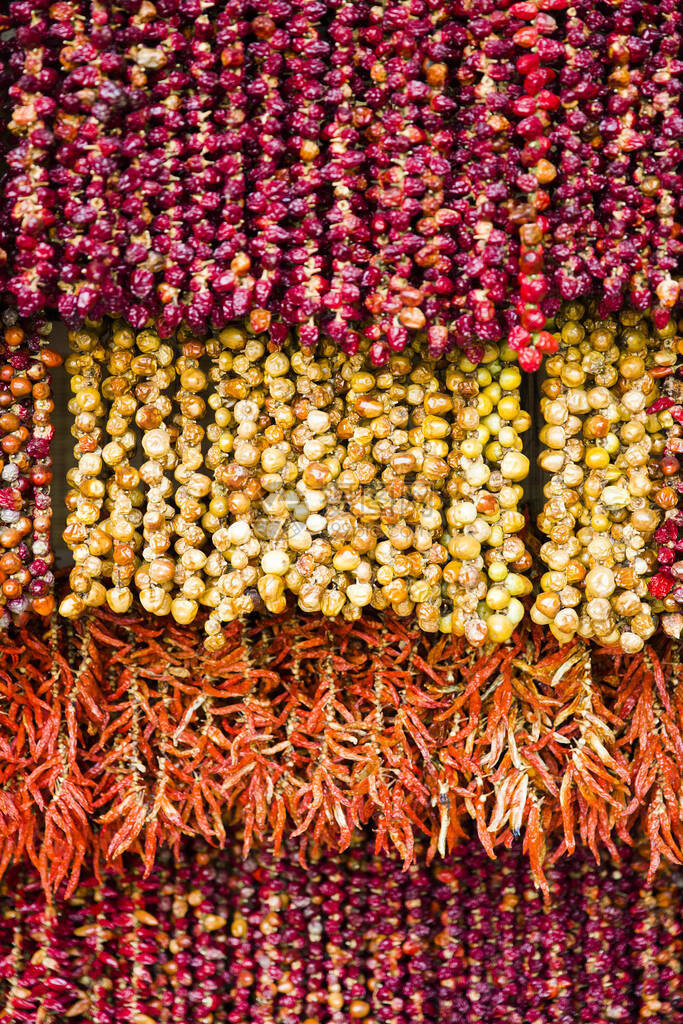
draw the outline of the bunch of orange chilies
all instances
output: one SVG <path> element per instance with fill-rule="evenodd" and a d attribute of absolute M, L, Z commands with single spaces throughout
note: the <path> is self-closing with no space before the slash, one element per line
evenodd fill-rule
<path fill-rule="evenodd" d="M 176 844 L 183 835 L 197 835 L 218 846 L 239 821 L 246 849 L 261 841 L 299 840 L 303 852 L 346 849 L 359 828 L 370 824 L 379 850 L 396 849 L 407 866 L 413 861 L 416 837 L 426 844 L 430 857 L 446 853 L 472 826 L 490 857 L 521 835 L 536 880 L 545 887 L 544 864 L 581 845 L 615 851 L 614 841 L 649 841 L 652 874 L 661 858 L 683 863 L 683 824 L 677 795 L 683 784 L 683 688 L 678 645 L 662 638 L 634 656 L 589 648 L 577 641 L 562 647 L 542 628 L 520 631 L 508 645 L 472 653 L 451 637 L 435 641 L 386 612 L 350 625 L 293 612 L 227 628 L 228 643 L 219 657 L 202 652 L 202 622 L 187 628 L 140 613 L 115 617 L 99 611 L 73 625 L 54 620 L 43 637 L 26 630 L 0 646 L 0 871 L 27 852 L 48 888 L 76 886 L 83 863 L 111 866 L 128 850 L 138 851 L 149 871 L 160 845 Z"/>

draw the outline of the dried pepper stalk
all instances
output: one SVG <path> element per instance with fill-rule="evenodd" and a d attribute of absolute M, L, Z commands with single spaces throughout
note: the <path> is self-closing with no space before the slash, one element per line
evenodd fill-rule
<path fill-rule="evenodd" d="M 457 340 L 474 362 L 480 343 L 498 341 L 503 335 L 500 313 L 500 299 L 508 290 L 512 275 L 516 273 L 519 251 L 516 229 L 510 215 L 511 199 L 519 161 L 519 150 L 509 143 L 511 103 L 519 98 L 520 90 L 511 60 L 511 18 L 508 10 L 496 10 L 484 0 L 468 0 L 460 6 L 466 38 L 462 59 L 453 73 L 458 82 L 456 131 L 452 159 L 456 171 L 450 183 L 453 208 L 457 218 L 455 230 L 459 250 L 454 257 L 455 273 L 451 283 Z"/>
<path fill-rule="evenodd" d="M 558 92 L 561 104 L 548 137 L 553 145 L 558 174 L 553 185 L 553 201 L 548 208 L 550 245 L 548 251 L 553 270 L 552 280 L 562 299 L 573 300 L 589 294 L 600 269 L 600 248 L 604 230 L 597 217 L 597 203 L 605 182 L 605 158 L 601 150 L 602 140 L 599 127 L 605 114 L 606 105 L 615 106 L 622 101 L 621 90 L 629 88 L 627 71 L 617 67 L 612 75 L 616 95 L 609 95 L 607 70 L 603 60 L 609 17 L 590 0 L 577 0 L 568 11 L 563 43 L 566 56 L 558 72 L 560 87 Z M 637 308 L 643 309 L 631 296 Z"/>
<path fill-rule="evenodd" d="M 359 51 L 359 39 L 368 18 L 368 4 L 335 0 L 328 29 L 332 45 L 330 56 L 332 68 L 326 79 L 326 98 L 332 109 L 323 133 L 327 146 L 327 158 L 322 173 L 331 190 L 331 201 L 325 215 L 325 237 L 330 256 L 329 289 L 322 302 L 329 316 L 324 317 L 324 330 L 350 357 L 357 351 L 360 341 L 358 328 L 361 317 L 361 285 L 364 264 L 369 261 L 372 251 L 368 246 L 371 235 L 367 189 L 367 154 L 361 132 L 373 114 L 362 102 L 366 85 L 361 73 L 362 63 Z"/>
<path fill-rule="evenodd" d="M 683 248 L 680 238 L 680 196 L 683 179 L 681 172 L 683 119 L 681 108 L 683 62 L 680 58 L 683 35 L 683 13 L 672 0 L 667 0 L 660 10 L 664 17 L 658 28 L 658 45 L 656 54 L 652 54 L 652 63 L 657 69 L 652 77 L 653 88 L 647 92 L 653 121 L 658 117 L 645 169 L 650 173 L 640 186 L 655 201 L 656 220 L 652 243 L 654 251 L 650 269 L 650 284 L 659 302 L 653 313 L 654 322 L 661 328 L 669 323 L 672 309 L 679 299 L 681 283 L 677 276 Z"/>
<path fill-rule="evenodd" d="M 7 113 L 3 119 L 3 129 L 9 132 L 14 144 L 7 150 L 3 143 L 3 153 L 8 171 L 4 182 L 3 241 L 6 248 L 2 250 L 2 281 L 13 297 L 21 316 L 30 316 L 43 309 L 48 295 L 53 298 L 57 274 L 54 262 L 55 250 L 51 243 L 50 229 L 56 222 L 56 194 L 50 186 L 49 166 L 54 153 L 55 137 L 53 133 L 57 104 L 54 96 L 59 78 L 59 51 L 70 31 L 60 32 L 69 22 L 76 23 L 82 4 L 78 2 L 58 4 L 54 22 L 49 13 L 49 0 L 30 3 L 13 1 L 2 18 L 3 39 L 2 46 Z"/>
<path fill-rule="evenodd" d="M 546 253 L 549 222 L 546 213 L 550 204 L 550 195 L 547 188 L 557 175 L 556 167 L 550 158 L 552 126 L 562 98 L 552 88 L 558 74 L 554 66 L 564 58 L 564 49 L 557 36 L 559 26 L 554 14 L 562 12 L 568 5 L 567 0 L 538 0 L 532 3 L 522 2 L 512 4 L 509 12 L 523 23 L 513 35 L 516 56 L 515 67 L 523 82 L 524 94 L 512 105 L 516 118 L 514 129 L 524 142 L 521 158 L 525 171 L 517 177 L 516 185 L 525 200 L 515 210 L 519 233 L 519 273 L 520 289 L 517 307 L 520 322 L 514 329 L 514 344 L 519 350 L 520 366 L 533 371 L 541 365 L 543 353 L 557 351 L 557 339 L 546 329 L 548 318 L 557 310 L 557 299 L 548 294 L 548 280 L 546 276 Z"/>
<path fill-rule="evenodd" d="M 326 157 L 322 134 L 326 102 L 325 78 L 331 47 L 326 37 L 325 24 L 327 5 L 316 0 L 299 0 L 292 8 L 290 52 L 285 56 L 288 75 L 286 86 L 290 106 L 286 132 L 287 144 L 292 160 L 289 170 L 289 250 L 286 255 L 283 275 L 284 293 L 280 309 L 284 323 L 297 326 L 300 344 L 305 348 L 315 347 L 321 337 L 320 320 L 323 299 L 329 284 L 329 263 L 324 243 L 323 202 L 325 184 L 322 171 Z"/>

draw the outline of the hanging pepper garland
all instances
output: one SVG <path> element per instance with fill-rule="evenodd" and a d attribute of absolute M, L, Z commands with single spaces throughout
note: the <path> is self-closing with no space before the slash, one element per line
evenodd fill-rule
<path fill-rule="evenodd" d="M 679 686 L 683 596 L 681 561 L 679 262 L 681 16 L 675 5 L 519 2 L 499 11 L 488 2 L 321 4 L 315 0 L 117 5 L 12 1 L 0 20 L 0 84 L 7 106 L 6 186 L 0 213 L 0 282 L 12 298 L 0 344 L 0 643 L 2 650 L 0 868 L 27 853 L 46 888 L 75 887 L 85 862 L 116 863 L 133 848 L 151 870 L 159 848 L 192 833 L 220 844 L 239 821 L 247 850 L 262 840 L 297 837 L 304 857 L 320 847 L 344 848 L 370 822 L 381 858 L 365 865 L 373 991 L 346 975 L 342 908 L 329 898 L 330 947 L 304 978 L 297 965 L 303 927 L 268 857 L 248 912 L 270 907 L 273 933 L 286 921 L 284 950 L 269 942 L 255 977 L 231 979 L 240 1007 L 255 996 L 261 1019 L 318 1016 L 324 977 L 336 1015 L 348 1001 L 352 1015 L 430 1020 L 437 991 L 474 1020 L 501 1016 L 487 976 L 496 945 L 476 899 L 485 859 L 522 836 L 529 862 L 514 877 L 552 889 L 563 854 L 648 835 L 651 866 L 683 859 Z M 483 953 L 464 983 L 423 963 L 427 907 L 414 844 L 421 836 L 429 858 L 453 848 L 472 821 L 481 843 L 471 865 L 457 872 L 473 942 Z M 66 539 L 75 563 L 55 618 L 50 540 L 50 371 L 61 359 L 48 345 L 51 309 L 69 324 L 75 466 L 68 472 Z M 527 473 L 521 370 L 538 370 L 545 354 L 540 467 L 547 472 L 538 538 L 522 512 Z M 527 1018 L 556 953 L 544 940 L 539 897 L 525 897 L 535 950 L 520 953 L 516 999 Z M 91 998 L 104 1022 L 121 1006 L 138 1018 L 154 982 L 139 964 L 128 986 L 103 958 Z M 33 940 L 13 925 L 7 1013 L 58 1011 L 23 994 L 41 975 Z M 217 1006 L 197 1003 L 182 961 L 167 1008 L 170 1021 L 209 1020 Z M 590 955 L 588 1013 L 625 1000 L 622 971 L 609 989 L 600 957 Z M 648 1017 L 674 999 L 648 948 L 640 961 Z M 145 953 L 144 919 L 137 919 L 119 952 L 138 961 Z M 179 876 L 205 899 L 210 879 L 200 865 L 182 863 Z M 591 912 L 583 924 L 585 949 L 605 945 L 601 919 Z M 650 900 L 641 927 L 652 949 L 665 931 Z M 314 874 L 321 900 L 335 891 L 337 868 Z M 461 919 L 453 923 L 458 964 L 469 957 Z M 35 934 L 48 946 L 60 925 L 47 914 Z M 195 925 L 178 914 L 178 948 L 193 941 Z M 400 880 L 386 866 L 395 847 L 409 872 Z M 500 944 L 512 945 L 513 922 L 501 917 Z M 513 882 L 502 876 L 489 883 L 496 897 Z M 313 944 L 321 932 L 316 918 L 305 925 Z M 395 933 L 384 936 L 379 899 Z M 596 877 L 582 874 L 587 903 Z"/>
<path fill-rule="evenodd" d="M 683 16 L 675 3 L 666 0 L 659 12 L 660 18 L 652 17 L 649 25 L 646 21 L 641 37 L 641 52 L 644 57 L 641 108 L 641 119 L 638 125 L 641 145 L 636 151 L 641 157 L 640 166 L 634 176 L 647 209 L 649 259 L 644 261 L 643 276 L 647 276 L 647 296 L 653 307 L 653 319 L 659 327 L 666 325 L 680 293 L 680 281 L 674 277 L 683 251 L 676 222 L 676 196 L 680 194 L 681 182 L 680 165 L 683 155 L 680 140 L 683 123 L 680 109 L 682 64 L 678 57 L 683 37 Z"/>
<path fill-rule="evenodd" d="M 453 195 L 452 205 L 457 218 L 454 235 L 459 245 L 452 261 L 455 272 L 451 277 L 457 341 L 466 348 L 473 336 L 488 341 L 497 341 L 503 336 L 499 310 L 500 300 L 517 269 L 518 237 L 509 208 L 514 192 L 514 179 L 518 164 L 518 149 L 509 142 L 510 103 L 517 98 L 520 90 L 509 55 L 510 18 L 508 12 L 497 12 L 497 19 L 487 18 L 488 4 L 476 3 L 462 6 L 472 18 L 471 26 L 465 22 L 466 43 L 460 63 L 454 71 L 458 84 L 456 99 L 459 114 L 454 126 L 456 143 L 452 156 L 455 173 L 451 177 L 449 193 Z M 476 359 L 476 351 L 470 351 L 471 358 Z"/>
<path fill-rule="evenodd" d="M 535 370 L 554 343 L 549 321 L 561 299 L 599 299 L 603 316 L 616 314 L 629 300 L 640 310 L 651 308 L 661 328 L 680 303 L 680 136 L 681 16 L 675 1 L 595 6 L 558 0 L 510 3 L 504 10 L 478 0 L 453 3 L 320 4 L 312 0 L 170 2 L 162 7 L 11 1 L 2 21 L 0 87 L 5 95 L 9 136 L 8 181 L 1 213 L 3 277 L 22 317 L 55 308 L 72 329 L 107 314 L 170 336 L 183 323 L 199 336 L 245 318 L 278 346 L 292 327 L 304 348 L 330 337 L 350 355 L 365 336 L 378 366 L 424 331 L 432 357 L 458 344 L 470 357 L 507 331 L 525 369 Z"/>
<path fill-rule="evenodd" d="M 524 171 L 517 177 L 516 184 L 526 200 L 516 212 L 519 231 L 519 269 L 520 291 L 517 306 L 519 322 L 513 330 L 515 347 L 519 349 L 520 366 L 532 372 L 540 367 L 544 353 L 556 351 L 557 341 L 546 329 L 548 315 L 557 311 L 558 297 L 548 295 L 545 259 L 549 223 L 546 211 L 551 201 L 546 187 L 556 178 L 556 168 L 547 156 L 551 148 L 550 127 L 560 105 L 560 98 L 551 87 L 558 74 L 553 66 L 564 57 L 562 43 L 553 37 L 557 32 L 559 24 L 551 12 L 563 11 L 568 5 L 566 0 L 545 0 L 541 3 L 513 3 L 509 11 L 524 23 L 512 36 L 516 55 L 515 68 L 523 80 L 523 93 L 512 106 L 515 115 L 514 130 L 525 141 L 521 156 Z"/>
<path fill-rule="evenodd" d="M 564 59 L 558 70 L 560 107 L 548 138 L 552 144 L 557 176 L 553 189 L 556 200 L 548 209 L 550 263 L 553 268 L 552 283 L 563 299 L 573 300 L 590 294 L 593 279 L 598 276 L 600 252 L 605 231 L 598 218 L 598 204 L 607 182 L 600 129 L 608 103 L 619 103 L 620 87 L 628 86 L 628 74 L 614 77 L 610 91 L 606 66 L 603 57 L 606 45 L 606 33 L 610 25 L 610 14 L 596 7 L 592 0 L 578 0 L 567 12 Z M 640 310 L 647 309 L 647 303 L 635 305 Z"/>
<path fill-rule="evenodd" d="M 461 640 L 429 641 L 422 631 L 385 611 L 348 624 L 330 620 L 322 632 L 318 617 L 293 612 L 227 628 L 225 645 L 217 655 L 200 653 L 201 626 L 172 626 L 149 615 L 94 612 L 66 629 L 55 621 L 45 639 L 28 631 L 3 648 L 3 732 L 2 866 L 25 854 L 38 865 L 46 886 L 75 885 L 85 860 L 113 864 L 127 849 L 137 850 L 149 869 L 159 848 L 191 833 L 221 844 L 235 821 L 243 821 L 246 849 L 263 840 L 297 835 L 304 851 L 345 848 L 359 828 L 370 823 L 379 849 L 397 849 L 407 866 L 413 862 L 417 837 L 424 836 L 432 856 L 446 852 L 471 825 L 489 857 L 521 835 L 535 880 L 545 888 L 551 859 L 582 846 L 613 851 L 615 839 L 648 835 L 652 873 L 661 860 L 683 860 L 683 825 L 676 795 L 681 785 L 680 657 L 675 644 L 650 643 L 633 656 L 590 650 L 577 640 L 559 647 L 545 630 L 517 631 L 510 644 L 475 653 Z"/>
<path fill-rule="evenodd" d="M 165 855 L 145 879 L 127 862 L 119 874 L 85 878 L 70 899 L 48 900 L 32 867 L 13 868 L 0 889 L 0 1003 L 3 1021 L 72 1020 L 79 1024 L 167 1020 L 180 1024 L 208 1024 L 212 1019 L 259 1024 L 268 1018 L 298 1024 L 306 1020 L 423 1021 L 445 1024 L 455 1018 L 474 1021 L 561 1021 L 569 1019 L 672 1022 L 681 1014 L 681 926 L 676 913 L 680 873 L 662 871 L 652 888 L 642 889 L 643 860 L 638 852 L 621 847 L 619 864 L 595 864 L 586 853 L 573 859 L 571 873 L 558 865 L 550 869 L 551 890 L 546 902 L 534 890 L 517 843 L 494 864 L 480 859 L 475 843 L 462 841 L 444 861 L 428 867 L 423 855 L 407 875 L 396 857 L 375 855 L 366 838 L 342 854 L 322 856 L 302 870 L 295 845 L 289 843 L 276 859 L 269 850 L 242 859 L 238 835 L 224 852 L 210 849 L 203 842 L 183 840 L 174 863 Z"/>

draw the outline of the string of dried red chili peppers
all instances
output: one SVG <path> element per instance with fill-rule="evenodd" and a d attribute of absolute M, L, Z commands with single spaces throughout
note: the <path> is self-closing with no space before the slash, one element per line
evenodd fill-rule
<path fill-rule="evenodd" d="M 429 642 L 425 634 L 385 611 L 351 623 L 329 622 L 323 632 L 319 618 L 291 613 L 247 627 L 236 624 L 226 628 L 226 644 L 218 654 L 200 653 L 201 627 L 175 626 L 132 612 L 122 617 L 96 611 L 66 630 L 55 624 L 45 641 L 27 631 L 3 645 L 2 722 L 7 748 L 0 761 L 3 779 L 0 867 L 26 853 L 38 864 L 46 884 L 75 883 L 86 856 L 111 863 L 132 847 L 151 865 L 158 849 L 187 831 L 223 843 L 227 822 L 243 820 L 247 847 L 256 840 L 298 833 L 305 848 L 346 846 L 361 825 L 372 822 L 380 849 L 396 848 L 410 865 L 417 835 L 427 830 L 432 852 L 450 849 L 471 820 L 488 855 L 522 833 L 534 876 L 542 885 L 549 855 L 582 845 L 613 850 L 615 837 L 648 837 L 654 869 L 661 859 L 683 860 L 683 825 L 676 796 L 683 774 L 680 709 L 675 697 L 681 671 L 675 645 L 661 639 L 632 656 L 590 650 L 577 640 L 560 647 L 544 629 L 517 632 L 508 644 L 474 654 L 461 639 Z"/>
<path fill-rule="evenodd" d="M 544 904 L 521 868 L 518 848 L 504 851 L 497 863 L 479 862 L 473 842 L 461 842 L 446 860 L 425 864 L 426 848 L 407 876 L 397 857 L 376 857 L 366 839 L 344 853 L 322 856 L 304 872 L 290 843 L 276 861 L 268 851 L 241 859 L 240 836 L 235 834 L 227 850 L 210 849 L 202 842 L 183 840 L 175 865 L 166 853 L 144 880 L 131 864 L 99 881 L 87 876 L 69 899 L 48 900 L 32 867 L 13 868 L 0 887 L 0 1022 L 73 1020 L 78 1024 L 112 1024 L 116 1021 L 251 1024 L 358 1021 L 407 1024 L 412 1020 L 446 1024 L 452 1020 L 530 1022 L 579 1020 L 678 1021 L 683 1009 L 680 925 L 676 917 L 680 872 L 663 871 L 652 888 L 643 888 L 644 863 L 638 853 L 623 847 L 620 862 L 596 865 L 586 853 L 573 857 L 571 873 L 553 870 L 553 887 Z M 503 916 L 511 921 L 505 947 L 509 961 L 491 956 L 499 938 L 493 925 Z M 477 859 L 468 891 L 462 883 Z M 512 963 L 528 970 L 513 976 Z"/>
<path fill-rule="evenodd" d="M 525 141 L 520 158 L 524 169 L 515 183 L 526 199 L 518 212 L 519 236 L 519 272 L 520 288 L 518 306 L 519 324 L 514 329 L 514 347 L 518 348 L 521 367 L 532 372 L 540 367 L 544 353 L 557 351 L 557 340 L 547 329 L 548 319 L 557 309 L 557 299 L 548 295 L 549 286 L 545 255 L 549 222 L 546 213 L 551 202 L 547 187 L 556 177 L 556 167 L 548 157 L 551 147 L 549 128 L 560 105 L 560 98 L 551 86 L 558 74 L 554 66 L 564 57 L 563 46 L 556 38 L 558 23 L 552 12 L 562 12 L 568 5 L 566 0 L 537 0 L 511 4 L 510 13 L 524 23 L 512 36 L 516 54 L 515 68 L 523 79 L 523 93 L 512 106 L 516 119 L 513 130 Z"/>
<path fill-rule="evenodd" d="M 522 366 L 533 371 L 554 344 L 549 323 L 560 299 L 599 300 L 603 316 L 615 314 L 628 302 L 652 311 L 661 327 L 680 303 L 680 15 L 674 2 L 595 5 L 557 0 L 520 0 L 500 8 L 486 0 L 459 0 L 451 4 L 390 0 L 378 4 L 279 0 L 172 0 L 156 6 L 11 0 L 0 22 L 0 85 L 7 107 L 8 179 L 2 211 L 2 278 L 22 317 L 55 308 L 72 329 L 108 314 L 168 336 L 182 324 L 201 335 L 245 318 L 278 345 L 291 333 L 306 347 L 329 335 L 350 355 L 365 334 L 377 365 L 418 337 L 435 357 L 457 344 L 469 355 L 512 330 Z"/>

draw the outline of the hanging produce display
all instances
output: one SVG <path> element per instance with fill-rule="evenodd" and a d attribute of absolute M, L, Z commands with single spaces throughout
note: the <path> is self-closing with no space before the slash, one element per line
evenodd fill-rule
<path fill-rule="evenodd" d="M 680 644 L 658 637 L 632 656 L 588 647 L 579 638 L 560 646 L 544 627 L 518 628 L 508 643 L 475 651 L 464 638 L 434 637 L 393 612 L 368 610 L 359 620 L 328 619 L 295 610 L 226 626 L 226 644 L 216 653 L 202 650 L 203 624 L 179 625 L 149 614 L 90 611 L 71 625 L 54 617 L 45 640 L 27 628 L 4 648 L 1 772 L 4 780 L 0 862 L 6 864 L 27 854 L 39 867 L 46 888 L 75 884 L 89 862 L 112 864 L 131 849 L 150 867 L 161 849 L 189 833 L 222 845 L 242 821 L 245 850 L 296 835 L 303 851 L 345 848 L 366 824 L 371 823 L 379 849 L 397 852 L 409 867 L 421 836 L 431 856 L 442 856 L 472 830 L 490 856 L 497 856 L 520 835 L 536 883 L 545 888 L 553 860 L 586 845 L 597 855 L 615 852 L 617 840 L 642 837 L 652 874 L 662 860 L 683 860 L 683 832 L 677 795 L 681 785 Z"/>
<path fill-rule="evenodd" d="M 676 2 L 361 0 L 10 0 L 0 15 L 0 165 L 0 870 L 27 856 L 53 893 L 134 852 L 177 900 L 198 863 L 182 859 L 181 836 L 222 844 L 301 843 L 314 887 L 333 889 L 340 863 L 317 854 L 348 849 L 365 828 L 374 830 L 379 858 L 401 855 L 405 876 L 351 849 L 372 901 L 381 899 L 396 936 L 388 964 L 379 919 L 367 922 L 371 956 L 352 985 L 349 1015 L 374 1021 L 433 1018 L 429 983 L 457 1015 L 480 999 L 477 1020 L 537 1018 L 500 1006 L 475 965 L 443 977 L 432 962 L 397 966 L 394 953 L 427 926 L 432 878 L 423 858 L 446 857 L 468 831 L 502 866 L 490 882 L 503 944 L 515 945 L 507 908 L 522 876 L 547 892 L 577 845 L 615 856 L 617 840 L 646 850 L 652 880 L 660 861 L 682 862 L 680 646 L 683 635 L 682 11 Z M 252 982 L 261 1019 L 311 1020 L 343 1011 L 344 928 L 331 911 L 324 985 L 276 993 L 263 977 Z M 545 943 L 540 896 L 527 899 L 536 951 L 516 951 L 514 1006 L 531 1005 L 537 956 L 546 956 L 563 992 L 573 968 Z M 630 1020 L 623 965 L 617 963 L 610 992 L 597 954 L 583 1013 Z M 95 979 L 88 999 L 105 1021 L 128 981 Z M 167 1019 L 218 1021 L 176 984 Z M 316 919 L 292 922 L 283 956 L 293 962 L 298 939 L 319 943 Z M 492 963 L 494 944 L 476 901 L 462 910 Z M 604 940 L 601 914 L 587 909 L 580 933 L 587 949 Z M 264 859 L 273 901 L 297 881 L 291 856 L 284 878 Z M 653 959 L 641 950 L 646 1016 L 653 1020 Z M 6 1007 L 20 1011 L 21 939 Z M 581 861 L 581 896 L 587 908 L 598 876 Z M 247 1005 L 231 979 L 234 1024 Z M 529 867 L 508 859 L 519 836 Z M 465 867 L 457 893 L 477 890 Z M 559 995 L 551 1019 L 572 1016 Z M 459 897 L 446 894 L 458 933 Z M 177 933 L 191 943 L 194 924 L 184 920 Z M 166 847 L 181 857 L 171 879 Z"/>
<path fill-rule="evenodd" d="M 551 868 L 549 901 L 543 902 L 516 847 L 492 863 L 472 842 L 461 842 L 446 859 L 427 867 L 423 858 L 406 874 L 395 857 L 374 854 L 367 838 L 342 854 L 324 856 L 302 865 L 292 844 L 276 857 L 266 850 L 242 859 L 237 836 L 226 851 L 215 851 L 201 842 L 183 842 L 174 864 L 166 855 L 144 879 L 127 863 L 119 873 L 84 879 L 70 899 L 47 900 L 33 869 L 12 869 L 0 889 L 0 1000 L 13 1021 L 32 1022 L 41 1012 L 82 1024 L 134 1020 L 139 1024 L 165 1019 L 203 1024 L 219 1019 L 260 1022 L 264 1013 L 283 1021 L 385 1020 L 451 1022 L 455 1015 L 482 1019 L 560 1019 L 581 1014 L 589 1020 L 672 1021 L 681 1014 L 682 941 L 678 907 L 679 873 L 661 872 L 652 890 L 642 889 L 639 853 L 622 848 L 619 865 L 596 865 L 585 854 Z"/>
<path fill-rule="evenodd" d="M 23 317 L 52 308 L 72 329 L 104 315 L 123 318 L 135 329 L 154 326 L 166 339 L 183 323 L 196 335 L 244 320 L 278 346 L 290 334 L 306 349 L 330 338 L 351 356 L 364 337 L 378 365 L 423 335 L 432 357 L 459 346 L 474 362 L 481 345 L 512 337 L 524 368 L 533 371 L 556 345 L 547 326 L 562 300 L 598 299 L 602 316 L 614 315 L 629 303 L 664 327 L 680 300 L 681 88 L 681 13 L 675 0 L 597 6 L 589 1 L 547 0 L 498 6 L 485 0 L 359 4 L 310 0 L 168 0 L 156 5 L 11 0 L 3 17 L 3 74 L 10 142 L 3 213 L 6 287 Z"/>

